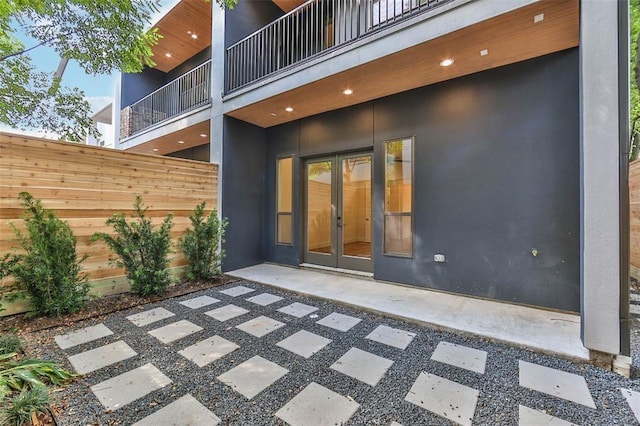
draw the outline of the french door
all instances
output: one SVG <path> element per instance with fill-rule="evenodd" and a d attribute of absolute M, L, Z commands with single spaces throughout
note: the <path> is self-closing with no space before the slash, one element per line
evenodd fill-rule
<path fill-rule="evenodd" d="M 347 155 L 338 155 L 307 160 L 305 164 L 305 262 L 320 265 L 369 272 L 373 272 L 372 251 L 372 187 L 371 183 L 372 171 L 372 153 L 359 153 Z"/>

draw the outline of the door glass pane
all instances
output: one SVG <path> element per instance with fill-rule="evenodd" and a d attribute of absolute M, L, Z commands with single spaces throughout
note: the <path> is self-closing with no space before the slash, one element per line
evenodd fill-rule
<path fill-rule="evenodd" d="M 361 156 L 362 157 L 346 158 L 342 160 L 342 211 L 340 217 L 342 228 L 342 255 L 347 256 L 352 256 L 366 258 L 371 258 L 371 155 Z"/>
<path fill-rule="evenodd" d="M 308 163 L 307 168 L 307 250 L 311 252 L 326 253 L 331 255 L 332 239 L 332 161 L 323 161 L 319 162 Z"/>

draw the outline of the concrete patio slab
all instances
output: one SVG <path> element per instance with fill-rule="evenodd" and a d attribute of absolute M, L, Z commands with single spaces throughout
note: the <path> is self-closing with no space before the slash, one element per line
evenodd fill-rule
<path fill-rule="evenodd" d="M 273 319 L 269 318 L 265 316 L 260 316 L 258 317 L 238 325 L 235 327 L 241 330 L 256 337 L 262 337 L 267 334 L 273 331 L 286 325 L 286 324 Z"/>
<path fill-rule="evenodd" d="M 221 358 L 239 348 L 240 346 L 217 335 L 199 342 L 182 350 L 178 351 L 178 353 L 193 362 L 200 367 L 203 367 Z"/>
<path fill-rule="evenodd" d="M 103 324 L 101 323 L 94 326 L 86 327 L 63 335 L 55 336 L 54 340 L 61 349 L 67 349 L 75 346 L 93 341 L 113 334 L 113 332 Z"/>
<path fill-rule="evenodd" d="M 636 418 L 640 423 L 640 392 L 637 392 L 630 389 L 623 388 L 621 391 L 627 402 L 633 412 Z"/>
<path fill-rule="evenodd" d="M 295 317 L 297 318 L 301 318 L 319 309 L 316 307 L 296 302 L 282 308 L 278 309 L 278 311 Z"/>
<path fill-rule="evenodd" d="M 192 396 L 188 394 L 160 409 L 138 422 L 134 423 L 134 426 L 180 425 L 187 426 L 195 426 L 206 425 L 214 426 L 220 423 L 222 420 L 209 410 Z"/>
<path fill-rule="evenodd" d="M 149 334 L 155 337 L 163 343 L 167 344 L 203 330 L 203 328 L 187 320 L 181 320 L 150 331 Z"/>
<path fill-rule="evenodd" d="M 296 333 L 277 343 L 276 345 L 305 358 L 309 358 L 314 354 L 319 351 L 327 345 L 332 342 L 332 340 L 304 330 L 301 330 Z"/>
<path fill-rule="evenodd" d="M 290 371 L 282 367 L 275 363 L 256 355 L 255 356 L 217 377 L 219 380 L 250 400 L 289 372 Z"/>
<path fill-rule="evenodd" d="M 473 419 L 479 394 L 477 390 L 429 373 L 422 372 L 404 399 L 433 413 L 464 426 L 471 426 Z"/>
<path fill-rule="evenodd" d="M 409 345 L 416 335 L 415 333 L 389 327 L 384 325 L 380 325 L 365 338 L 393 347 L 404 350 Z"/>
<path fill-rule="evenodd" d="M 317 321 L 317 325 L 318 324 L 344 332 L 349 330 L 361 322 L 361 319 L 347 315 L 341 314 L 335 312 Z"/>
<path fill-rule="evenodd" d="M 205 312 L 205 314 L 219 321 L 223 322 L 236 317 L 246 314 L 251 311 L 231 304 L 225 306 Z"/>
<path fill-rule="evenodd" d="M 127 319 L 137 326 L 140 327 L 154 323 L 162 320 L 168 318 L 175 316 L 175 314 L 161 307 L 152 309 L 128 316 L 127 315 Z"/>
<path fill-rule="evenodd" d="M 153 365 L 149 363 L 140 367 L 109 379 L 95 385 L 90 388 L 95 395 L 106 410 L 116 410 L 142 397 L 173 382 Z"/>
<path fill-rule="evenodd" d="M 246 299 L 248 301 L 261 306 L 266 306 L 284 299 L 281 297 L 266 293 L 262 293 L 262 294 L 251 297 Z"/>
<path fill-rule="evenodd" d="M 334 370 L 356 379 L 371 386 L 375 386 L 382 378 L 393 363 L 393 361 L 365 351 L 356 348 L 352 348 L 329 367 Z"/>
<path fill-rule="evenodd" d="M 292 426 L 324 426 L 343 425 L 348 421 L 359 408 L 359 404 L 354 401 L 343 396 L 314 382 L 312 382 L 302 391 L 274 414 L 279 418 Z"/>
<path fill-rule="evenodd" d="M 561 419 L 539 411 L 527 407 L 519 404 L 519 426 L 538 426 L 542 425 L 547 426 L 576 426 L 576 425 Z"/>
<path fill-rule="evenodd" d="M 188 307 L 192 309 L 199 309 L 199 308 L 220 302 L 220 300 L 206 295 L 194 298 L 180 302 L 180 304 Z"/>
<path fill-rule="evenodd" d="M 582 344 L 580 337 L 580 317 L 573 314 L 554 312 L 533 308 L 398 285 L 372 280 L 269 264 L 261 264 L 229 272 L 228 275 L 295 292 L 301 294 L 333 301 L 368 310 L 392 317 L 437 327 L 476 335 L 523 346 L 566 357 L 584 360 L 589 360 L 589 352 Z"/>
<path fill-rule="evenodd" d="M 440 342 L 431 357 L 432 360 L 444 363 L 478 373 L 479 374 L 484 374 L 487 356 L 487 352 L 468 347 L 447 342 Z"/>
<path fill-rule="evenodd" d="M 69 361 L 77 373 L 81 374 L 85 374 L 138 355 L 128 344 L 121 340 L 113 343 L 80 353 L 69 357 Z"/>
<path fill-rule="evenodd" d="M 255 291 L 256 290 L 245 286 L 237 286 L 224 290 L 220 291 L 220 293 L 225 294 L 232 297 L 236 297 L 244 295 Z"/>
<path fill-rule="evenodd" d="M 584 377 L 574 374 L 552 368 L 535 364 L 520 360 L 519 363 L 519 380 L 520 386 L 580 404 L 592 408 L 596 407 Z"/>

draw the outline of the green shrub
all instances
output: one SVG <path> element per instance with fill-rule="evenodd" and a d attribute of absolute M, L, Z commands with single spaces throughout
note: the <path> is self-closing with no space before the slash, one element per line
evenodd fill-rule
<path fill-rule="evenodd" d="M 38 414 L 46 412 L 49 405 L 49 395 L 46 386 L 35 386 L 32 388 L 26 389 L 10 399 L 4 410 L 4 420 L 5 424 L 18 426 L 31 424 L 31 417 L 32 413 Z"/>
<path fill-rule="evenodd" d="M 15 335 L 11 334 L 5 335 L 0 335 L 0 356 L 5 354 L 23 352 L 23 342 L 21 338 Z"/>
<path fill-rule="evenodd" d="M 137 196 L 134 205 L 135 213 L 132 218 L 136 220 L 128 222 L 124 214 L 116 214 L 107 220 L 106 224 L 114 228 L 115 236 L 104 233 L 95 233 L 92 237 L 92 241 L 103 240 L 118 257 L 111 259 L 116 266 L 124 268 L 133 292 L 143 296 L 162 293 L 168 288 L 171 280 L 168 256 L 171 250 L 171 242 L 172 214 L 166 217 L 160 227 L 156 229 L 149 218 L 144 216 L 147 210 L 143 205 L 141 197 Z"/>
<path fill-rule="evenodd" d="M 220 249 L 220 245 L 224 242 L 224 235 L 225 229 L 228 223 L 227 219 L 219 219 L 215 209 L 205 218 L 205 211 L 206 203 L 204 202 L 197 206 L 190 218 L 191 223 L 193 228 L 188 228 L 183 237 L 179 240 L 179 245 L 187 261 L 187 277 L 192 280 L 205 280 L 210 279 L 220 274 L 221 261 L 224 256 L 224 251 Z"/>
<path fill-rule="evenodd" d="M 15 277 L 18 291 L 27 295 L 32 315 L 58 316 L 77 311 L 83 307 L 90 290 L 86 274 L 81 273 L 82 263 L 87 257 L 78 258 L 76 247 L 76 239 L 67 223 L 57 218 L 53 212 L 43 208 L 41 202 L 28 193 L 24 192 L 19 195 L 25 209 L 26 232 L 22 233 L 12 224 L 21 252 L 5 255 L 0 261 L 0 277 L 11 275 Z"/>

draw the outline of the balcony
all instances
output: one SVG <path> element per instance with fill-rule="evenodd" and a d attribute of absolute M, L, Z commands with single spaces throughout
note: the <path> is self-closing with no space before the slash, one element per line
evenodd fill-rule
<path fill-rule="evenodd" d="M 120 135 L 121 139 L 129 137 L 170 119 L 207 105 L 211 103 L 211 59 L 165 85 L 133 104 L 121 110 L 121 130 Z"/>
<path fill-rule="evenodd" d="M 374 33 L 382 29 L 407 18 L 433 9 L 454 0 L 310 0 L 287 14 L 233 45 L 227 49 L 227 69 L 226 92 L 229 93 L 276 73 Z"/>

